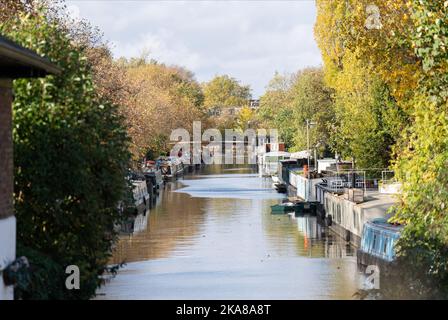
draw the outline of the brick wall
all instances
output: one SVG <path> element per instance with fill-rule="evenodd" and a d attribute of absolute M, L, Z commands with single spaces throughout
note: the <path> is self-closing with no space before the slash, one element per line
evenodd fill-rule
<path fill-rule="evenodd" d="M 12 200 L 13 192 L 13 156 L 12 133 L 12 115 L 11 104 L 12 100 L 11 91 L 11 82 L 9 81 L 0 79 L 0 219 L 4 219 L 13 215 L 13 204 Z"/>

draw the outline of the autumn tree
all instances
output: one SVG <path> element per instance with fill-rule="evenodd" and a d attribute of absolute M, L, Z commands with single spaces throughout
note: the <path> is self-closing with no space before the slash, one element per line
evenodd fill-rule
<path fill-rule="evenodd" d="M 257 112 L 257 117 L 261 127 L 278 130 L 281 140 L 289 147 L 293 146 L 293 141 L 295 126 L 292 117 L 293 112 L 292 107 L 292 100 L 291 90 L 296 76 L 292 74 L 287 74 L 283 75 L 276 72 L 274 76 L 270 81 L 264 94 L 260 98 L 260 106 Z"/>
<path fill-rule="evenodd" d="M 316 124 L 310 131 L 310 138 L 311 146 L 317 146 L 319 153 L 323 152 L 328 144 L 329 137 L 328 130 L 333 118 L 333 111 L 332 90 L 325 85 L 323 76 L 324 76 L 322 69 L 318 68 L 308 68 L 291 75 L 281 75 L 277 73 L 270 82 L 266 92 L 260 99 L 260 108 L 258 112 L 258 116 L 264 125 L 278 129 L 282 140 L 292 151 L 299 151 L 307 148 L 307 132 L 306 123 L 308 120 Z"/>
<path fill-rule="evenodd" d="M 251 98 L 251 88 L 247 85 L 243 85 L 237 80 L 227 75 L 220 76 L 217 76 L 208 82 L 202 84 L 203 93 L 204 95 L 204 108 L 212 115 L 210 125 L 223 130 L 227 128 L 229 129 L 238 126 L 236 122 L 239 115 L 239 109 L 248 106 L 248 103 Z"/>
<path fill-rule="evenodd" d="M 383 151 L 393 148 L 392 161 L 396 176 L 402 184 L 399 204 L 394 208 L 396 213 L 393 220 L 405 226 L 396 248 L 399 262 L 405 264 L 405 268 L 400 268 L 396 274 L 402 281 L 399 289 L 404 286 L 408 296 L 419 298 L 448 297 L 448 224 L 446 210 L 448 184 L 446 166 L 448 160 L 447 123 L 448 59 L 447 49 L 448 29 L 448 3 L 444 1 L 416 0 L 408 1 L 339 1 L 317 0 L 318 15 L 315 31 L 317 40 L 323 56 L 327 83 L 335 90 L 336 110 L 335 136 L 342 140 L 336 144 L 347 145 L 347 153 L 357 153 L 355 146 L 362 148 L 358 151 L 380 156 Z M 353 119 L 363 119 L 372 132 L 364 125 L 346 126 Z M 363 136 L 368 138 L 364 144 L 359 138 Z M 392 139 L 387 143 L 386 136 Z"/>
<path fill-rule="evenodd" d="M 257 122 L 256 118 L 255 113 L 249 106 L 243 106 L 238 112 L 238 113 L 236 121 L 236 129 L 237 129 L 243 132 L 248 129 L 251 128 L 256 128 L 257 126 Z"/>
<path fill-rule="evenodd" d="M 365 65 L 374 67 L 370 71 L 379 76 L 391 90 L 391 94 L 402 108 L 406 108 L 406 103 L 416 86 L 420 71 L 419 59 L 415 56 L 412 46 L 410 35 L 415 28 L 411 18 L 412 10 L 407 0 L 350 0 L 346 1 L 332 0 L 317 0 L 316 4 L 318 13 L 315 28 L 315 37 L 321 50 L 325 68 L 325 75 L 329 85 L 333 87 L 337 85 L 333 82 L 338 80 L 338 74 L 345 66 L 343 59 L 347 53 L 353 53 Z"/>
<path fill-rule="evenodd" d="M 5 22 L 8 20 L 11 20 L 18 17 L 19 14 L 24 13 L 29 13 L 27 14 L 33 13 L 33 0 L 3 0 L 0 4 L 0 21 Z"/>
<path fill-rule="evenodd" d="M 242 85 L 234 78 L 232 78 L 227 75 L 215 76 L 212 80 L 203 84 L 204 100 L 204 106 L 209 109 L 216 107 L 220 108 L 231 107 L 241 107 L 247 104 L 249 99 L 251 98 L 250 87 L 246 85 Z"/>
<path fill-rule="evenodd" d="M 406 1 L 317 1 L 318 14 L 315 29 L 315 36 L 323 56 L 326 84 L 334 90 L 335 110 L 335 122 L 331 130 L 332 148 L 346 157 L 354 157 L 359 168 L 377 168 L 388 167 L 393 157 L 393 150 L 399 150 L 402 142 L 399 138 L 399 133 L 406 129 L 411 122 L 412 105 L 409 101 L 416 86 L 416 77 L 419 72 L 419 62 L 413 53 L 410 45 L 409 32 L 412 28 L 410 17 L 410 9 Z"/>
<path fill-rule="evenodd" d="M 413 10 L 412 18 L 416 27 L 411 34 L 415 55 L 422 61 L 418 85 L 412 100 L 414 122 L 411 128 L 403 134 L 407 144 L 401 151 L 394 167 L 398 177 L 402 183 L 402 193 L 395 220 L 406 225 L 398 245 L 398 255 L 409 267 L 406 271 L 407 280 L 413 287 L 412 292 L 416 292 L 420 296 L 432 298 L 448 297 L 448 217 L 447 213 L 448 193 L 448 174 L 447 170 L 448 156 L 448 123 L 447 119 L 448 107 L 448 54 L 447 50 L 448 32 L 448 3 L 442 1 L 412 0 L 411 3 Z"/>
<path fill-rule="evenodd" d="M 170 149 L 169 138 L 172 130 L 179 128 L 184 128 L 191 131 L 193 121 L 204 119 L 206 115 L 202 102 L 203 97 L 201 88 L 191 72 L 176 66 L 167 66 L 153 61 L 137 65 L 124 63 L 126 70 L 126 80 L 133 88 L 137 88 L 136 93 L 130 104 L 123 109 L 129 128 L 129 134 L 132 140 L 131 150 L 136 160 L 142 159 L 149 152 L 153 157 L 161 153 L 168 153 Z"/>

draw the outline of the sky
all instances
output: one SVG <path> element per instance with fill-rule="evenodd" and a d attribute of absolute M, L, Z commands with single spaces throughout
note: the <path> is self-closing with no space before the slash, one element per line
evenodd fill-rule
<path fill-rule="evenodd" d="M 321 56 L 313 35 L 313 27 L 316 16 L 315 1 L 300 0 L 294 1 L 227 1 L 223 0 L 205 1 L 192 0 L 188 1 L 145 1 L 67 0 L 69 13 L 73 16 L 88 20 L 91 24 L 100 28 L 106 39 L 111 42 L 114 57 L 136 57 L 149 50 L 150 57 L 169 65 L 174 64 L 182 66 L 194 72 L 198 81 L 202 82 L 207 81 L 218 75 L 227 74 L 237 79 L 243 84 L 251 86 L 253 97 L 257 98 L 264 93 L 265 88 L 276 72 L 290 73 L 309 66 L 317 66 L 322 64 Z"/>

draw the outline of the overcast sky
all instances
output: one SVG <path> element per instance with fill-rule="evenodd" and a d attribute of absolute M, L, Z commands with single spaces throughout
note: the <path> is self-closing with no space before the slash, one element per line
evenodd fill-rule
<path fill-rule="evenodd" d="M 260 96 L 275 72 L 294 72 L 303 67 L 321 65 L 321 57 L 313 36 L 313 26 L 316 15 L 314 1 L 152 1 L 68 0 L 67 3 L 72 14 L 88 20 L 103 31 L 106 39 L 112 43 L 115 57 L 123 56 L 128 57 L 139 56 L 145 49 L 149 50 L 151 57 L 167 64 L 176 64 L 186 67 L 195 73 L 197 79 L 202 82 L 209 80 L 216 75 L 227 74 L 251 86 L 255 98 Z"/>

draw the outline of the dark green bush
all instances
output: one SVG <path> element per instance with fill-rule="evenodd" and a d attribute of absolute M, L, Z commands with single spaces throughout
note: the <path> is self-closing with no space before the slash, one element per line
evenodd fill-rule
<path fill-rule="evenodd" d="M 112 247 L 118 236 L 114 227 L 122 220 L 117 208 L 118 204 L 129 191 L 125 178 L 129 162 L 128 139 L 123 119 L 119 116 L 118 107 L 101 98 L 98 94 L 92 80 L 92 72 L 82 47 L 58 19 L 50 18 L 46 9 L 39 9 L 32 15 L 24 15 L 6 22 L 0 22 L 0 33 L 48 58 L 64 70 L 61 75 L 32 80 L 17 80 L 14 84 L 14 122 L 15 208 L 18 224 L 17 239 L 25 247 L 23 255 L 30 254 L 35 266 L 31 287 L 18 289 L 17 296 L 22 298 L 43 299 L 87 299 L 93 296 L 101 281 L 99 276 L 106 270 Z M 81 277 L 81 289 L 72 291 L 61 288 L 61 277 L 66 277 L 65 270 L 66 265 L 78 265 Z M 47 291 L 43 290 L 47 282 Z"/>
<path fill-rule="evenodd" d="M 65 278 L 61 272 L 63 267 L 48 256 L 33 249 L 18 245 L 17 252 L 17 256 L 26 256 L 30 264 L 28 272 L 28 281 L 19 282 L 16 284 L 14 294 L 16 299 L 27 299 L 38 300 L 59 299 L 65 296 Z"/>

